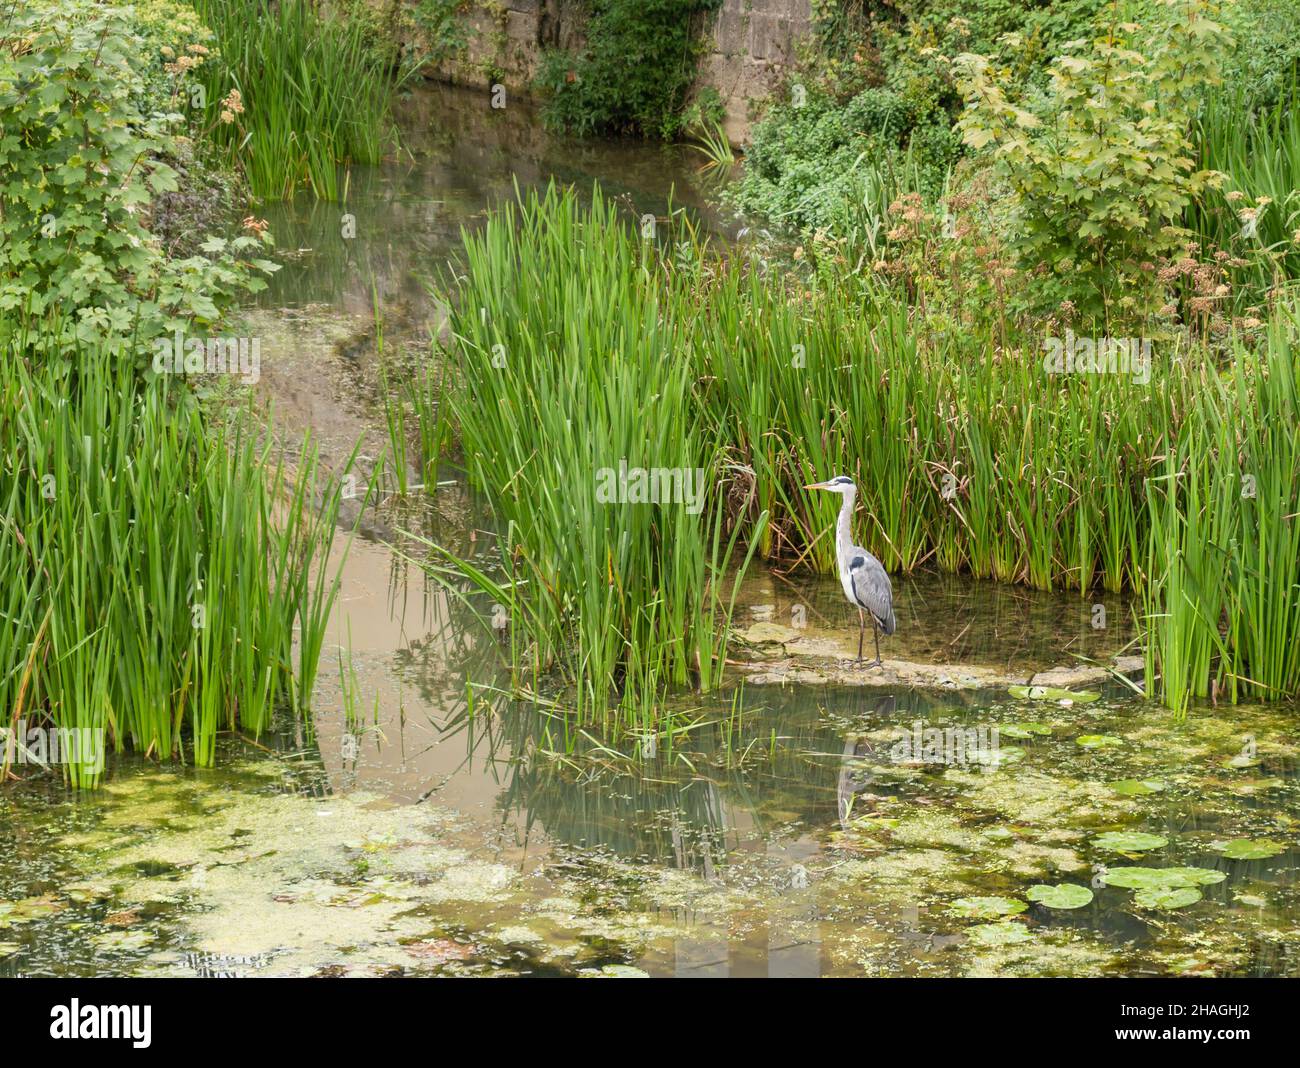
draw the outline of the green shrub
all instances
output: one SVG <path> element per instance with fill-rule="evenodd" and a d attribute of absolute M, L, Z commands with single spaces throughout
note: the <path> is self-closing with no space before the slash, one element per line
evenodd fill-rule
<path fill-rule="evenodd" d="M 744 210 L 762 213 L 793 229 L 845 235 L 854 229 L 866 191 L 881 173 L 910 176 L 899 187 L 924 189 L 931 194 L 941 189 L 959 146 L 947 123 L 922 116 L 902 97 L 888 89 L 867 87 L 842 106 L 816 89 L 777 104 L 752 132 L 743 177 L 729 195 Z"/>
<path fill-rule="evenodd" d="M 197 254 L 172 260 L 148 226 L 154 198 L 178 190 L 177 174 L 163 159 L 172 150 L 180 116 L 159 109 L 143 114 L 140 103 L 151 101 L 146 72 L 153 72 L 154 57 L 144 50 L 129 9 L 106 7 L 84 0 L 55 4 L 43 2 L 13 15 L 0 38 L 0 308 L 0 341 L 16 323 L 55 317 L 63 324 L 59 343 L 93 342 L 170 333 L 193 322 L 212 323 L 238 292 L 264 286 L 256 272 L 270 272 L 274 265 L 253 255 L 269 237 L 211 238 Z"/>
<path fill-rule="evenodd" d="M 958 58 L 959 83 L 968 106 L 959 123 L 968 146 L 989 153 L 995 171 L 1015 192 L 1012 244 L 1022 269 L 1039 272 L 1038 284 L 1028 290 L 1042 311 L 1068 300 L 1084 316 L 1147 314 L 1166 299 L 1155 265 L 1184 251 L 1190 233 L 1181 224 L 1184 213 L 1216 177 L 1195 169 L 1189 133 L 1204 87 L 1218 83 L 1228 35 L 1210 16 L 1216 7 L 1206 0 L 1183 0 L 1163 6 L 1150 24 L 1113 23 L 1086 49 L 1080 40 L 1054 61 L 1049 85 L 1044 93 L 1025 93 L 983 56 L 969 54 Z M 1004 40 L 1012 52 L 1022 44 L 1014 34 Z"/>
<path fill-rule="evenodd" d="M 694 79 L 704 17 L 718 8 L 720 0 L 588 0 L 587 43 L 582 52 L 551 51 L 545 55 L 536 84 L 547 100 L 544 113 L 548 125 L 580 135 L 622 133 L 669 139 L 681 132 L 688 91 Z"/>
<path fill-rule="evenodd" d="M 1239 101 L 1245 112 L 1263 110 L 1284 102 L 1285 94 L 1300 72 L 1300 36 L 1296 32 L 1297 7 L 1293 0 L 1239 0 L 1224 11 L 1224 22 L 1232 32 L 1236 45 L 1224 69 L 1225 95 Z"/>

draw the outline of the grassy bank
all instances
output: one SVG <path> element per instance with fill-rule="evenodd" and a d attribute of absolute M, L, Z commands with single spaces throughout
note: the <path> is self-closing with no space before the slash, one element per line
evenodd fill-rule
<path fill-rule="evenodd" d="M 657 245 L 622 223 L 600 199 L 587 211 L 572 193 L 555 194 L 494 216 L 482 235 L 466 236 L 465 274 L 451 289 L 457 377 L 451 406 L 471 476 L 510 525 L 502 551 L 520 647 L 533 670 L 562 665 L 568 682 L 580 681 L 584 704 L 600 708 L 602 693 L 639 701 L 649 680 L 681 682 L 719 641 L 700 591 L 717 588 L 729 534 L 773 561 L 833 569 L 832 509 L 799 487 L 840 472 L 859 483 L 858 535 L 894 571 L 928 565 L 1050 589 L 1135 590 L 1144 598 L 1152 691 L 1176 709 L 1203 695 L 1279 697 L 1300 686 L 1300 550 L 1296 522 L 1300 451 L 1295 308 L 1281 308 L 1262 337 L 1210 344 L 1185 335 L 1154 343 L 1148 363 L 1110 373 L 1054 373 L 1045 335 L 989 317 L 963 331 L 933 329 L 895 292 L 852 285 L 849 277 L 801 282 L 763 272 L 738 257 L 719 258 L 684 231 Z M 629 467 L 700 467 L 706 474 L 706 506 L 698 516 L 663 504 L 601 503 L 600 472 L 626 456 Z M 650 657 L 667 669 L 645 674 Z"/>

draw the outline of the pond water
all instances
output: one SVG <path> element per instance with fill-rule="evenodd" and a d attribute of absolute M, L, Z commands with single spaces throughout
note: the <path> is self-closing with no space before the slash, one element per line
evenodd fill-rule
<path fill-rule="evenodd" d="M 1084 693 L 1014 696 L 1007 685 L 905 688 L 848 668 L 824 684 L 745 685 L 675 703 L 674 732 L 606 737 L 574 730 L 548 708 L 504 698 L 501 647 L 473 613 L 375 540 L 356 540 L 348 557 L 310 735 L 292 727 L 260 740 L 223 736 L 216 770 L 160 769 L 134 757 L 113 761 L 102 792 L 74 800 L 51 780 L 29 775 L 0 791 L 0 975 L 381 975 L 389 974 L 686 975 L 1293 975 L 1300 972 L 1300 757 L 1295 706 L 1194 708 L 1182 723 L 1113 680 Z M 344 432 L 374 420 L 326 368 L 351 358 L 319 340 L 331 315 L 364 339 L 375 301 L 415 333 L 437 314 L 420 281 L 492 201 L 553 175 L 627 195 L 631 214 L 667 212 L 670 194 L 726 240 L 738 223 L 710 210 L 686 150 L 555 141 L 521 108 L 494 113 L 476 93 L 430 88 L 407 102 L 404 157 L 350 177 L 356 240 L 338 239 L 341 208 L 302 201 L 267 211 L 282 246 L 297 250 L 256 315 L 295 313 L 297 357 L 314 368 L 311 404 L 289 405 L 308 425 Z M 897 581 L 899 632 L 886 645 L 886 658 L 1030 673 L 1112 655 L 1131 640 L 1128 605 L 1113 599 L 1106 630 L 1092 627 L 1091 601 L 925 573 Z M 759 569 L 744 586 L 740 621 L 805 619 L 809 633 L 848 651 L 857 631 L 835 581 Z M 427 509 L 387 517 L 395 529 L 418 525 L 464 556 L 484 553 L 491 517 L 456 485 Z"/>

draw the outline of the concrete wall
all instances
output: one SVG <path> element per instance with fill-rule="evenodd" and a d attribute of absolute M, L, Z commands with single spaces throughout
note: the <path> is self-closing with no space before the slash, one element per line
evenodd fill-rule
<path fill-rule="evenodd" d="M 786 68 L 794 61 L 795 41 L 809 32 L 810 0 L 724 0 L 710 31 L 711 48 L 700 60 L 696 90 L 712 85 L 721 95 L 728 109 L 724 128 L 734 144 L 742 144 L 761 103 L 779 83 Z M 428 72 L 430 76 L 482 89 L 500 82 L 510 94 L 527 95 L 544 48 L 580 49 L 584 40 L 581 0 L 474 0 L 466 19 L 471 38 L 465 55 Z"/>

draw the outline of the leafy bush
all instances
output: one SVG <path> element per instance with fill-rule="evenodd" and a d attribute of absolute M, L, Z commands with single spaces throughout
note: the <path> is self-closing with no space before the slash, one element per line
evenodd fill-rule
<path fill-rule="evenodd" d="M 716 10 L 721 0 L 588 0 L 587 46 L 578 54 L 555 50 L 545 54 L 536 84 L 547 99 L 544 115 L 549 125 L 577 134 L 628 133 L 671 139 L 682 130 L 683 112 L 701 48 L 698 34 L 705 15 Z"/>
<path fill-rule="evenodd" d="M 845 234 L 854 228 L 867 187 L 882 171 L 909 175 L 908 187 L 920 186 L 932 194 L 942 188 L 946 172 L 957 155 L 958 143 L 946 120 L 922 115 L 901 96 L 885 88 L 866 88 L 841 106 L 831 96 L 804 88 L 804 92 L 774 106 L 766 120 L 753 129 L 743 177 L 731 194 L 737 205 L 746 210 L 760 212 L 795 229 Z"/>
<path fill-rule="evenodd" d="M 1015 197 L 1012 243 L 1021 267 L 1040 276 L 1030 291 L 1045 310 L 1067 299 L 1080 313 L 1105 317 L 1148 312 L 1165 301 L 1156 265 L 1185 251 L 1189 232 L 1180 225 L 1185 211 L 1217 177 L 1194 169 L 1189 132 L 1204 86 L 1217 84 L 1228 37 L 1223 27 L 1209 18 L 1215 6 L 1207 0 L 1184 0 L 1163 5 L 1150 24 L 1115 23 L 1086 50 L 1082 41 L 1071 42 L 1052 64 L 1049 87 L 1041 94 L 1023 92 L 984 57 L 969 54 L 958 58 L 959 83 L 968 104 L 959 124 L 968 146 L 989 151 L 996 173 L 1010 184 Z M 1013 34 L 1004 41 L 1013 52 L 1022 42 Z"/>
<path fill-rule="evenodd" d="M 265 235 L 209 239 L 201 253 L 171 260 L 148 225 L 154 197 L 178 190 L 176 171 L 162 160 L 172 147 L 179 116 L 158 110 L 142 114 L 140 102 L 149 100 L 144 71 L 151 65 L 126 9 L 106 7 L 84 0 L 54 4 L 42 2 L 13 16 L 0 39 L 0 299 L 6 333 L 18 322 L 58 317 L 64 341 L 92 342 L 167 334 L 194 321 L 213 323 L 236 293 L 265 285 L 255 272 L 269 272 L 275 265 L 252 255 L 269 237 Z"/>
<path fill-rule="evenodd" d="M 783 93 L 752 132 L 745 176 L 733 196 L 739 207 L 771 216 L 797 229 L 853 238 L 862 218 L 861 205 L 877 175 L 915 171 L 915 180 L 893 183 L 899 190 L 918 188 L 931 198 L 943 189 L 946 176 L 962 152 L 951 126 L 962 101 L 945 56 L 991 49 L 1000 35 L 1019 31 L 1021 45 L 1009 60 L 1008 77 L 1018 85 L 1039 80 L 1044 60 L 1087 26 L 1106 0 L 902 0 L 888 7 L 859 0 L 817 0 L 813 6 L 816 41 L 805 50 Z"/>

